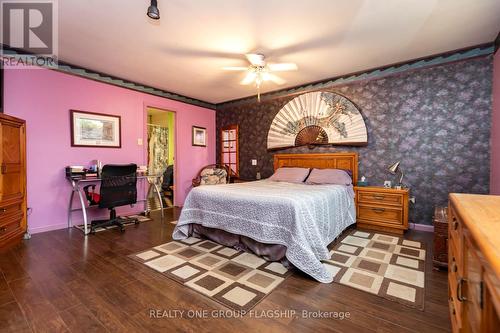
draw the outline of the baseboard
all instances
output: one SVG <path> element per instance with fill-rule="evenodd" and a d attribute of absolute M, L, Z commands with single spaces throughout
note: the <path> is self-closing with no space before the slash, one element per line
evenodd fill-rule
<path fill-rule="evenodd" d="M 39 227 L 28 227 L 28 229 L 29 233 L 34 234 L 45 232 L 49 231 L 62 229 L 67 228 L 68 228 L 68 224 L 66 223 L 62 224 L 57 224 Z"/>
<path fill-rule="evenodd" d="M 434 226 L 430 225 L 421 224 L 409 223 L 409 228 L 412 229 L 420 231 L 429 232 L 434 232 Z"/>

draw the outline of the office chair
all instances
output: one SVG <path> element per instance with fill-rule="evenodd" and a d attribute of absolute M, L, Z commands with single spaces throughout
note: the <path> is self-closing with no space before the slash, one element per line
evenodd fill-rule
<path fill-rule="evenodd" d="M 164 200 L 165 206 L 173 206 L 174 198 L 174 192 L 173 188 L 174 184 L 174 177 L 173 173 L 174 173 L 173 165 L 168 165 L 163 175 L 162 189 L 163 195 L 165 197 L 161 198 Z"/>
<path fill-rule="evenodd" d="M 106 220 L 95 220 L 91 222 L 91 232 L 95 234 L 96 228 L 117 225 L 123 233 L 124 230 L 124 222 L 130 222 L 139 223 L 138 219 L 129 219 L 121 218 L 116 215 L 115 207 L 135 204 L 137 201 L 137 176 L 136 172 L 137 168 L 137 164 L 129 164 L 125 165 L 104 165 L 101 175 L 101 182 L 99 208 L 108 208 L 110 211 L 110 218 Z"/>

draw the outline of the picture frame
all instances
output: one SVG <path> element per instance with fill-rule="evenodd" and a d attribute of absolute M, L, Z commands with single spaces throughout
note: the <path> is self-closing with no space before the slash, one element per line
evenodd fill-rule
<path fill-rule="evenodd" d="M 121 148 L 121 116 L 77 110 L 70 110 L 71 145 L 73 147 L 115 148 Z"/>
<path fill-rule="evenodd" d="M 206 128 L 202 127 L 194 126 L 192 126 L 192 146 L 206 147 Z"/>

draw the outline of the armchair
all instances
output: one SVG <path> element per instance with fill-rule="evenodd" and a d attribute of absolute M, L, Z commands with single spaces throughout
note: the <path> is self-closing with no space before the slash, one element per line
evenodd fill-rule
<path fill-rule="evenodd" d="M 195 177 L 192 181 L 193 188 L 202 185 L 209 185 L 226 184 L 230 182 L 230 176 L 229 169 L 227 165 L 219 164 L 212 164 L 202 167 Z"/>

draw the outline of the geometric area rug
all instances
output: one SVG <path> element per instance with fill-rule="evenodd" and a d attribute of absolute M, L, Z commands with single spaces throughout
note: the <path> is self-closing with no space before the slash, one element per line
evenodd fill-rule
<path fill-rule="evenodd" d="M 141 252 L 129 255 L 130 258 L 143 264 L 163 275 L 197 292 L 202 294 L 232 310 L 245 312 L 251 309 L 269 294 L 288 277 L 293 273 L 278 262 L 269 262 L 255 255 L 223 246 L 211 241 L 191 237 L 183 240 L 169 242 Z"/>
<path fill-rule="evenodd" d="M 330 253 L 331 258 L 323 263 L 330 265 L 328 269 L 334 273 L 334 282 L 355 288 L 423 311 L 424 305 L 425 262 L 426 254 L 423 243 L 405 239 L 401 237 L 365 231 L 352 230 L 342 239 L 336 243 Z"/>

